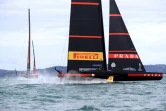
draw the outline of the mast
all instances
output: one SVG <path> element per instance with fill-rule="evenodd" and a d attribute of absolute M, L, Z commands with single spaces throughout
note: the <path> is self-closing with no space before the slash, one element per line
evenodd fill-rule
<path fill-rule="evenodd" d="M 101 43 L 103 46 L 102 45 L 103 49 L 103 59 L 104 63 L 103 66 L 103 70 L 107 70 L 107 66 L 106 57 L 106 53 L 105 44 L 104 31 L 103 17 L 102 8 L 102 4 L 101 0 L 99 0 L 99 5 L 100 3 L 99 8 L 100 15 L 101 23 L 100 21 L 101 25 L 100 23 L 101 27 L 101 34 L 102 36 Z"/>
<path fill-rule="evenodd" d="M 106 61 L 105 52 L 104 37 L 104 33 L 102 15 L 101 4 L 101 0 L 71 0 L 71 8 L 69 34 L 69 38 L 68 55 L 67 71 L 72 70 L 80 71 L 85 69 L 88 70 L 89 70 L 101 67 L 105 70 L 106 70 Z"/>
<path fill-rule="evenodd" d="M 32 39 L 32 41 L 33 53 L 34 59 L 33 72 L 33 74 L 36 74 L 36 64 L 35 57 L 34 44 Z"/>
<path fill-rule="evenodd" d="M 119 10 L 117 5 L 115 1 L 116 0 L 110 0 L 110 4 L 109 23 L 109 46 L 108 65 L 108 69 L 114 71 L 124 71 L 124 70 L 140 72 L 145 72 L 145 69 L 137 52 L 131 39 L 130 34 L 129 34 Z"/>
<path fill-rule="evenodd" d="M 30 56 L 31 48 L 30 50 L 31 43 L 30 45 L 31 39 L 30 32 L 31 34 L 30 30 L 31 32 L 30 27 L 30 9 L 28 9 L 28 21 L 29 25 L 28 26 L 29 30 L 29 34 L 28 45 L 28 51 L 27 64 L 27 74 L 30 74 Z"/>

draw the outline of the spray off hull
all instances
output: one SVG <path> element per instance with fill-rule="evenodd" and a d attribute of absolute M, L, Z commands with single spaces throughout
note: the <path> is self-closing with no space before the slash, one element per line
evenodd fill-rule
<path fill-rule="evenodd" d="M 24 74 L 19 75 L 22 77 L 29 78 L 38 78 L 39 75 L 37 74 L 30 74 L 28 75 Z"/>

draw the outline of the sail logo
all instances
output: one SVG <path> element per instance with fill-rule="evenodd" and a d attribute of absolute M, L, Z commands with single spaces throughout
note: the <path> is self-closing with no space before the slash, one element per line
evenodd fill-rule
<path fill-rule="evenodd" d="M 96 61 L 103 61 L 103 53 L 101 52 L 74 52 L 70 51 L 68 56 L 68 60 L 83 60 Z"/>
<path fill-rule="evenodd" d="M 160 73 L 156 74 L 150 73 L 152 74 L 128 74 L 129 77 L 163 77 L 163 74 L 158 74 Z"/>
<path fill-rule="evenodd" d="M 109 58 L 120 59 L 140 59 L 138 55 L 136 54 L 109 54 Z"/>

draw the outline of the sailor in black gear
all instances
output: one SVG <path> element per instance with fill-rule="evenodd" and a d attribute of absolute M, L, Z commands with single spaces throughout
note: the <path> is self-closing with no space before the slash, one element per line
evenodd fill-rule
<path fill-rule="evenodd" d="M 59 74 L 63 74 L 62 73 L 61 71 L 56 69 L 56 66 L 55 69 Z"/>

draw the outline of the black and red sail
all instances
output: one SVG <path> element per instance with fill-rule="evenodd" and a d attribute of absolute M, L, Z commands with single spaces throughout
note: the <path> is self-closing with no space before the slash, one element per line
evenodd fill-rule
<path fill-rule="evenodd" d="M 125 70 L 145 72 L 145 69 L 137 52 L 135 48 L 128 32 L 124 22 L 122 18 L 122 16 L 119 11 L 116 3 L 115 0 L 110 0 L 110 5 L 109 22 L 109 48 L 108 61 L 109 61 L 108 65 L 108 69 L 114 71 L 123 71 Z"/>
<path fill-rule="evenodd" d="M 70 24 L 69 39 L 68 56 L 68 60 L 67 71 L 72 70 L 78 70 L 76 71 L 85 70 L 89 70 L 89 68 L 95 68 L 102 67 L 105 71 L 106 69 L 106 58 L 105 53 L 104 38 L 103 21 L 102 17 L 101 0 L 71 0 L 71 9 Z"/>

